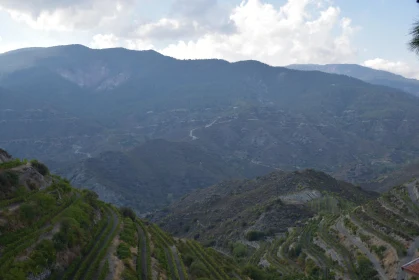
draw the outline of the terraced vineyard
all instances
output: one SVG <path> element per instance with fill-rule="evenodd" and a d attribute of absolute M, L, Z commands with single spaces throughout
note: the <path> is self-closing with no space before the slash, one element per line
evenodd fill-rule
<path fill-rule="evenodd" d="M 107 279 L 148 280 L 160 279 L 183 280 L 210 279 L 248 279 L 242 272 L 242 268 L 231 258 L 211 249 L 205 248 L 195 241 L 174 238 L 152 223 L 139 219 L 131 209 L 127 208 L 118 209 L 99 200 L 94 192 L 74 189 L 63 179 L 45 172 L 41 175 L 35 166 L 39 168 L 39 163 L 20 162 L 16 160 L 8 164 L 2 164 L 0 168 L 0 236 L 0 279 L 10 280 L 31 279 L 61 279 L 65 280 L 98 279 L 103 280 Z M 38 179 L 25 182 L 20 179 L 29 173 Z M 49 170 L 42 166 L 42 170 Z"/>
<path fill-rule="evenodd" d="M 419 211 L 418 196 L 419 184 L 416 179 L 380 195 L 364 191 L 358 187 L 339 182 L 322 173 L 310 170 L 288 174 L 282 176 L 275 173 L 252 181 L 227 182 L 192 194 L 173 206 L 169 215 L 160 221 L 164 228 L 184 237 L 192 237 L 234 258 L 237 263 L 246 267 L 245 271 L 253 271 L 253 275 L 264 275 L 261 279 L 278 279 L 290 277 L 321 279 L 403 279 L 406 277 L 400 267 L 419 255 Z M 210 263 L 203 263 L 211 273 L 213 279 L 225 279 L 226 275 L 221 275 L 219 271 L 212 271 Z M 185 246 L 199 258 L 203 257 L 189 241 Z M 292 226 L 284 228 L 277 226 L 287 219 L 293 222 Z M 283 188 L 283 195 L 276 191 Z M 205 199 L 206 192 L 210 193 Z"/>
<path fill-rule="evenodd" d="M 232 239 L 224 246 L 215 247 L 217 240 L 204 246 L 194 239 L 175 238 L 153 223 L 138 218 L 130 208 L 118 209 L 99 200 L 95 192 L 73 189 L 66 180 L 49 174 L 49 170 L 38 162 L 15 162 L 8 165 L 3 164 L 0 173 L 0 279 L 48 279 L 79 280 L 83 279 L 170 280 L 193 280 L 204 279 L 225 280 L 237 279 L 241 280 L 314 279 L 405 279 L 406 275 L 400 270 L 400 266 L 418 256 L 419 238 L 419 210 L 418 197 L 419 183 L 415 180 L 393 189 L 377 198 L 366 200 L 360 198 L 352 199 L 350 195 L 345 198 L 329 192 L 310 191 L 299 186 L 295 192 L 285 196 L 284 202 L 279 198 L 269 200 L 268 204 L 254 205 L 252 215 L 259 215 L 258 222 L 268 215 L 262 211 L 285 210 L 305 207 L 313 213 L 311 217 L 280 233 L 258 231 L 253 222 L 238 239 Z M 242 228 L 248 225 L 243 222 L 237 223 Z M 196 234 L 193 238 L 199 240 L 200 236 Z M 35 177 L 28 179 L 28 173 Z M 232 219 L 227 223 L 235 223 Z"/>
<path fill-rule="evenodd" d="M 270 266 L 286 274 L 291 272 L 282 264 L 296 263 L 300 266 L 299 270 L 307 273 L 307 269 L 311 269 L 314 263 L 317 268 L 310 271 L 311 275 L 316 274 L 325 278 L 362 279 L 405 279 L 406 275 L 399 267 L 419 256 L 419 223 L 418 200 L 413 189 L 419 184 L 415 181 L 395 188 L 384 194 L 380 198 L 351 209 L 345 209 L 342 215 L 327 215 L 321 214 L 307 222 L 304 227 L 295 229 L 286 239 L 274 239 L 272 248 L 276 248 L 280 244 L 281 253 L 276 257 L 272 257 L 274 251 L 270 248 L 262 247 L 262 251 L 258 252 L 258 257 L 266 253 L 271 257 L 266 259 Z M 258 259 L 252 259 L 252 263 L 258 263 Z M 368 274 L 369 278 L 364 277 Z"/>

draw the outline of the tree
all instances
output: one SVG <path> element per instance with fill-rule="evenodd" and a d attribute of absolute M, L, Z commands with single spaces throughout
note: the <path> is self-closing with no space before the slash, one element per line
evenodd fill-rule
<path fill-rule="evenodd" d="M 415 22 L 414 24 L 411 32 L 412 38 L 409 43 L 410 49 L 418 54 L 419 54 L 419 21 Z"/>
<path fill-rule="evenodd" d="M 411 31 L 412 38 L 409 43 L 410 49 L 418 54 L 419 54 L 419 20 L 413 24 L 413 27 Z M 417 0 L 417 3 L 419 3 L 419 0 Z"/>

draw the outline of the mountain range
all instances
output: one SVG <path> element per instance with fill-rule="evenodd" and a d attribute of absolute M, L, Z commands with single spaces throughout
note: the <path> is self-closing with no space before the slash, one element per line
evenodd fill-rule
<path fill-rule="evenodd" d="M 79 45 L 45 48 L 34 48 L 18 50 L 0 55 L 0 145 L 16 157 L 25 158 L 37 158 L 48 164 L 61 174 L 72 178 L 74 184 L 98 190 L 100 197 L 122 202 L 134 190 L 148 198 L 152 189 L 161 194 L 158 200 L 141 210 L 149 210 L 168 202 L 172 196 L 178 197 L 190 190 L 224 179 L 250 177 L 246 174 L 251 166 L 258 166 L 264 170 L 302 170 L 308 168 L 318 169 L 353 183 L 374 187 L 377 178 L 415 161 L 419 154 L 419 98 L 395 88 L 372 84 L 348 76 L 312 71 L 299 71 L 281 67 L 272 67 L 253 60 L 231 63 L 221 60 L 177 60 L 152 51 L 134 51 L 123 49 L 94 50 Z M 154 179 L 162 174 L 150 172 L 148 165 L 127 155 L 146 145 L 149 155 L 158 154 L 162 147 L 146 143 L 157 138 L 173 143 L 187 142 L 195 147 L 188 153 L 203 153 L 209 173 L 198 180 L 193 175 L 198 168 L 186 161 L 179 161 L 177 153 L 168 153 L 161 161 L 164 170 L 176 170 L 178 162 L 182 171 L 174 180 L 180 183 L 174 192 L 167 183 L 174 178 Z M 109 177 L 111 171 L 128 178 L 121 184 Z M 234 162 L 233 168 L 223 168 L 225 162 Z M 214 176 L 212 170 L 226 170 Z M 123 164 L 116 167 L 112 159 Z M 119 194 L 114 196 L 117 187 Z"/>

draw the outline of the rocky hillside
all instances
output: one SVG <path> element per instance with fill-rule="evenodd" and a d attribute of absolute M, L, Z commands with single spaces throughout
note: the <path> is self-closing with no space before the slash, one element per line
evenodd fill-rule
<path fill-rule="evenodd" d="M 182 142 L 171 142 L 164 140 L 150 140 L 126 152 L 115 151 L 103 153 L 96 157 L 90 158 L 71 167 L 62 168 L 62 175 L 69 179 L 74 186 L 88 188 L 98 193 L 99 197 L 105 201 L 121 206 L 128 206 L 139 212 L 145 212 L 162 208 L 193 190 L 206 187 L 226 179 L 249 178 L 268 173 L 273 169 L 246 161 L 222 157 L 217 154 L 192 143 Z"/>
<path fill-rule="evenodd" d="M 191 142 L 220 156 L 270 167 L 288 170 L 315 168 L 349 181 L 358 183 L 370 181 L 390 169 L 401 166 L 418 157 L 419 99 L 398 89 L 370 84 L 347 76 L 311 71 L 299 71 L 278 67 L 273 67 L 254 61 L 231 63 L 220 60 L 181 61 L 150 51 L 131 51 L 123 49 L 95 50 L 75 45 L 49 48 L 33 48 L 0 55 L 0 145 L 21 158 L 38 158 L 54 167 L 63 165 L 67 166 L 109 151 L 128 151 L 149 139 L 163 139 L 171 141 Z"/>
<path fill-rule="evenodd" d="M 226 182 L 191 194 L 172 206 L 159 224 L 177 236 L 193 238 L 208 246 L 224 252 L 240 263 L 249 263 L 266 269 L 279 271 L 283 275 L 287 275 L 304 272 L 319 278 L 334 279 L 407 279 L 400 266 L 419 256 L 419 182 L 415 179 L 393 188 L 379 197 L 373 193 L 366 192 L 349 184 L 335 180 L 322 172 L 308 171 L 288 173 L 281 172 L 249 181 Z"/>
<path fill-rule="evenodd" d="M 73 189 L 67 180 L 51 174 L 46 166 L 36 161 L 27 162 L 10 158 L 8 154 L 2 151 L 8 157 L 7 161 L 0 163 L 0 279 L 9 280 L 29 279 L 33 280 L 56 279 L 120 279 L 161 280 L 172 279 L 181 280 L 216 279 L 220 280 L 231 279 L 262 279 L 253 277 L 253 273 L 265 273 L 259 269 L 254 267 L 242 268 L 232 259 L 214 250 L 205 248 L 195 241 L 191 240 L 173 238 L 155 225 L 138 218 L 130 208 L 118 208 L 100 201 L 93 191 Z"/>
<path fill-rule="evenodd" d="M 256 232 L 260 238 L 285 234 L 289 228 L 303 225 L 307 220 L 315 215 L 319 211 L 311 204 L 318 201 L 324 203 L 326 208 L 330 206 L 331 210 L 336 212 L 350 204 L 356 205 L 376 196 L 375 193 L 366 192 L 350 184 L 336 180 L 324 173 L 311 170 L 307 170 L 299 172 L 275 172 L 268 175 L 251 180 L 244 180 L 226 181 L 208 188 L 193 192 L 170 206 L 157 216 L 161 226 L 178 236 L 193 238 L 211 246 L 223 248 L 228 248 L 229 243 L 233 241 L 245 240 L 249 234 Z"/>

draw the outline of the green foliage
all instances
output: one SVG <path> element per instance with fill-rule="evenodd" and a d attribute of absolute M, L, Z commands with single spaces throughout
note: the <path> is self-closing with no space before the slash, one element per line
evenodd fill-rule
<path fill-rule="evenodd" d="M 384 253 L 387 249 L 387 247 L 383 245 L 378 246 L 374 245 L 372 245 L 371 248 L 372 251 L 377 254 L 377 256 L 381 259 L 385 258 L 384 257 Z"/>
<path fill-rule="evenodd" d="M 44 164 L 36 160 L 31 160 L 31 166 L 35 168 L 41 175 L 45 176 L 49 174 L 50 173 L 48 167 Z"/>
<path fill-rule="evenodd" d="M 264 232 L 259 231 L 255 231 L 251 230 L 253 231 L 248 231 L 246 234 L 246 239 L 250 241 L 257 241 L 263 239 L 266 235 L 266 233 Z"/>
<path fill-rule="evenodd" d="M 21 166 L 27 164 L 28 162 L 27 160 L 13 159 L 13 160 L 2 163 L 0 163 L 0 169 L 9 169 Z"/>
<path fill-rule="evenodd" d="M 131 258 L 131 255 L 130 246 L 123 242 L 119 244 L 117 250 L 117 254 L 118 258 L 122 260 L 127 258 Z"/>
<path fill-rule="evenodd" d="M 344 224 L 346 228 L 348 228 L 353 235 L 357 235 L 356 234 L 358 230 L 358 228 L 354 223 L 353 224 L 349 218 L 345 217 L 344 220 Z"/>
<path fill-rule="evenodd" d="M 361 233 L 360 232 L 359 236 L 362 242 L 367 243 L 371 240 L 371 236 Z"/>
<path fill-rule="evenodd" d="M 306 261 L 305 272 L 306 275 L 309 275 L 314 277 L 317 278 L 321 275 L 321 271 L 320 269 L 311 258 Z"/>
<path fill-rule="evenodd" d="M 133 221 L 137 220 L 136 219 L 136 215 L 135 213 L 131 208 L 127 207 L 122 207 L 121 206 L 120 211 L 124 217 L 128 217 L 129 218 Z"/>
<path fill-rule="evenodd" d="M 410 49 L 418 54 L 419 54 L 419 21 L 416 21 L 413 25 L 413 27 L 411 31 L 411 35 L 412 37 L 409 43 Z"/>
<path fill-rule="evenodd" d="M 33 222 L 34 222 L 35 218 L 40 214 L 39 209 L 34 205 L 29 204 L 31 203 L 25 203 L 21 205 L 19 209 L 20 219 L 29 224 Z"/>
<path fill-rule="evenodd" d="M 11 185 L 17 185 L 19 182 L 19 175 L 15 172 L 11 171 L 7 171 L 0 174 L 0 186 Z"/>
<path fill-rule="evenodd" d="M 60 231 L 55 234 L 53 238 L 54 245 L 57 251 L 61 251 L 68 248 L 72 248 L 77 245 L 82 244 L 83 234 L 82 230 L 79 223 L 73 218 L 66 218 L 68 217 L 62 219 Z"/>
<path fill-rule="evenodd" d="M 98 239 L 93 240 L 91 249 L 86 252 L 85 256 L 82 260 L 80 265 L 77 270 L 74 279 L 78 279 L 83 278 L 84 274 L 87 279 L 91 279 L 99 266 L 100 259 L 103 259 L 106 249 L 109 245 L 111 241 L 116 234 L 116 229 L 120 223 L 117 220 L 118 225 L 113 222 L 112 216 L 113 210 L 109 209 L 112 207 L 106 207 L 108 217 L 105 230 L 101 232 Z M 113 228 L 115 230 L 112 232 Z"/>
<path fill-rule="evenodd" d="M 282 278 L 280 274 L 274 271 L 271 271 L 263 270 L 255 266 L 249 265 L 248 265 L 243 268 L 242 273 L 247 276 L 248 276 L 253 280 L 275 280 L 280 279 Z"/>
<path fill-rule="evenodd" d="M 130 245 L 131 247 L 135 247 L 137 244 L 137 231 L 136 227 L 134 223 L 130 217 L 124 219 L 124 226 L 122 231 L 120 234 L 120 239 Z"/>
<path fill-rule="evenodd" d="M 56 259 L 56 251 L 53 244 L 51 240 L 42 240 L 35 248 L 32 252 L 30 256 L 28 261 L 26 262 L 30 267 L 29 271 L 36 275 L 42 272 L 45 268 L 50 267 L 55 263 Z"/>
<path fill-rule="evenodd" d="M 366 257 L 362 255 L 357 257 L 357 271 L 358 279 L 363 280 L 378 280 L 379 278 L 377 271 L 374 269 L 373 265 L 370 260 Z"/>
<path fill-rule="evenodd" d="M 101 271 L 99 275 L 98 280 L 105 280 L 108 275 L 110 271 L 109 262 L 110 261 L 106 260 Z"/>
<path fill-rule="evenodd" d="M 247 256 L 248 252 L 247 246 L 241 243 L 237 242 L 233 245 L 233 250 L 232 250 L 234 258 L 242 258 Z"/>
<path fill-rule="evenodd" d="M 134 272 L 126 267 L 125 268 L 122 273 L 121 278 L 123 280 L 138 280 Z"/>
<path fill-rule="evenodd" d="M 197 261 L 193 261 L 191 265 L 190 266 L 190 273 L 199 278 L 206 277 L 210 278 L 209 277 L 211 276 L 210 272 L 207 268 L 204 263 L 198 260 Z"/>

